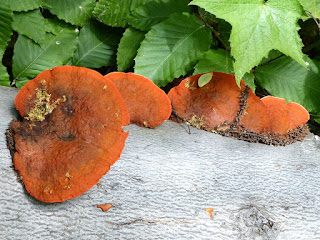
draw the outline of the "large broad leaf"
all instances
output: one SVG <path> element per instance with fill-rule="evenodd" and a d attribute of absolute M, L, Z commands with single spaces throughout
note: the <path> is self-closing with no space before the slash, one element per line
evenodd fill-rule
<path fill-rule="evenodd" d="M 211 50 L 207 51 L 199 61 L 195 67 L 194 75 L 197 74 L 209 72 L 214 71 L 226 73 L 235 75 L 234 74 L 233 63 L 234 61 L 232 57 L 231 57 L 229 53 L 222 49 L 216 49 L 218 50 L 209 49 Z M 254 76 L 252 73 L 246 73 L 243 78 L 245 82 L 245 84 L 252 88 L 255 91 Z"/>
<path fill-rule="evenodd" d="M 72 59 L 71 64 L 75 66 L 80 66 L 92 68 L 99 68 L 103 66 L 107 66 L 114 65 L 115 63 L 117 46 L 119 42 L 122 33 L 119 31 L 106 26 L 101 23 L 95 21 L 89 23 L 81 29 L 77 49 Z"/>
<path fill-rule="evenodd" d="M 273 95 L 286 99 L 287 102 L 296 102 L 301 104 L 309 111 L 319 116 L 320 116 L 320 61 L 315 61 L 305 58 L 309 65 L 309 70 L 303 67 L 289 57 L 282 57 L 266 65 L 256 68 L 255 75 L 262 87 L 264 87 L 267 91 Z"/>
<path fill-rule="evenodd" d="M 5 67 L 0 63 L 0 85 L 5 86 L 10 86 L 10 83 L 9 76 Z"/>
<path fill-rule="evenodd" d="M 133 12 L 129 15 L 127 19 L 129 24 L 135 28 L 144 31 L 148 31 L 155 24 L 160 22 L 169 17 L 172 13 L 181 12 L 189 12 L 190 10 L 188 6 L 188 0 L 154 0 L 156 1 L 151 1 L 142 6 L 139 7 L 133 10 Z"/>
<path fill-rule="evenodd" d="M 2 59 L 2 56 L 6 48 L 8 41 L 9 41 L 12 34 L 12 26 L 11 26 L 13 18 L 13 14 L 9 7 L 9 5 L 3 4 L 1 4 L 0 7 L 0 59 Z"/>
<path fill-rule="evenodd" d="M 140 46 L 141 43 L 145 36 L 145 33 L 130 27 L 128 28 L 127 28 L 123 35 L 123 36 L 120 41 L 118 48 L 117 57 L 117 61 L 118 71 L 124 71 L 131 67 L 134 63 L 134 59 L 137 54 L 137 51 Z"/>
<path fill-rule="evenodd" d="M 38 9 L 36 10 L 25 12 L 17 12 L 14 14 L 13 23 L 12 25 L 14 30 L 20 34 L 22 34 L 28 37 L 33 40 L 37 43 L 40 44 L 45 38 L 46 32 L 48 32 L 47 25 L 47 21 L 42 15 L 41 13 Z"/>
<path fill-rule="evenodd" d="M 126 19 L 132 10 L 148 1 L 149 0 L 100 0 L 96 5 L 94 9 L 93 16 L 94 14 L 95 18 L 107 25 L 115 27 L 124 27 L 128 24 Z"/>
<path fill-rule="evenodd" d="M 141 44 L 136 58 L 135 59 L 135 73 L 143 75 L 151 79 L 159 86 L 163 86 L 172 81 L 173 79 L 186 74 L 191 71 L 193 67 L 204 52 L 208 50 L 212 41 L 211 33 L 209 29 L 196 17 L 187 13 L 182 13 L 178 14 L 173 14 L 166 20 L 152 27 Z"/>
<path fill-rule="evenodd" d="M 30 39 L 22 35 L 19 36 L 15 45 L 13 59 L 13 72 L 14 82 L 19 88 L 26 84 L 28 81 L 36 76 L 41 72 L 59 65 L 63 65 L 73 54 L 76 47 L 77 35 L 76 31 L 72 28 L 66 27 L 60 27 L 60 32 L 56 35 L 49 33 L 46 34 L 44 43 L 41 47 Z"/>
<path fill-rule="evenodd" d="M 92 15 L 92 14 L 96 0 L 43 0 L 46 4 L 45 3 L 45 7 L 49 9 L 51 13 L 55 14 L 59 19 L 62 19 L 72 24 L 82 26 L 89 20 Z"/>
<path fill-rule="evenodd" d="M 312 16 L 316 18 L 320 18 L 320 0 L 298 0 L 305 10 L 312 14 Z"/>
<path fill-rule="evenodd" d="M 287 1 L 271 0 L 267 1 L 263 0 L 193 0 L 191 4 L 199 6 L 221 18 L 229 22 L 232 26 L 232 30 L 230 38 L 231 46 L 231 54 L 236 60 L 234 65 L 235 73 L 238 83 L 246 72 L 249 72 L 253 67 L 258 65 L 262 58 L 267 56 L 270 50 L 276 49 L 291 57 L 304 66 L 306 67 L 301 49 L 303 45 L 298 33 L 299 27 L 297 23 L 298 19 L 302 16 L 303 10 L 300 4 L 295 0 L 285 0 Z"/>
<path fill-rule="evenodd" d="M 38 8 L 42 6 L 43 2 L 42 1 L 44 0 L 2 0 L 9 4 L 12 11 L 24 11 L 33 10 Z M 2 3 L 0 4 L 1 6 L 2 4 Z"/>

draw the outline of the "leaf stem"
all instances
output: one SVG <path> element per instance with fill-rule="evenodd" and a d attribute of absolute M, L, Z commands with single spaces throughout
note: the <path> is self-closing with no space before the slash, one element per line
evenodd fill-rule
<path fill-rule="evenodd" d="M 204 23 L 213 33 L 216 38 L 220 41 L 226 50 L 230 51 L 230 47 L 226 44 L 225 43 L 221 38 L 220 35 L 221 34 L 217 31 L 205 21 L 205 20 L 200 14 L 196 14 Z"/>

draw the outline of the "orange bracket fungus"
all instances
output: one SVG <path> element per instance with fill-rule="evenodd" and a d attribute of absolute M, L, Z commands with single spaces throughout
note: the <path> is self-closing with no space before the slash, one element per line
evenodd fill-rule
<path fill-rule="evenodd" d="M 130 122 L 140 126 L 154 128 L 170 117 L 172 109 L 170 101 L 167 95 L 149 79 L 145 77 L 132 73 L 114 72 L 104 76 L 113 82 L 122 96 L 127 105 L 129 112 L 130 118 Z"/>
<path fill-rule="evenodd" d="M 16 151 L 13 158 L 15 167 L 22 179 L 28 193 L 38 200 L 46 202 L 60 202 L 77 197 L 94 186 L 119 158 L 125 143 L 128 133 L 123 131 L 123 126 L 129 125 L 129 114 L 125 103 L 113 83 L 95 71 L 81 67 L 63 66 L 44 71 L 24 86 L 19 92 L 15 100 L 15 105 L 23 120 L 13 123 L 12 130 L 14 137 Z"/>
<path fill-rule="evenodd" d="M 308 127 L 306 124 L 309 119 L 309 113 L 300 105 L 296 103 L 287 103 L 284 99 L 268 96 L 261 99 L 254 94 L 252 90 L 241 81 L 239 88 L 233 75 L 217 72 L 210 72 L 212 73 L 200 74 L 185 79 L 177 86 L 171 89 L 168 95 L 172 103 L 173 111 L 177 118 L 182 119 L 188 122 L 195 127 L 227 136 L 231 136 L 251 142 L 261 142 L 266 144 L 279 145 L 286 145 L 294 142 L 303 140 L 309 132 Z"/>

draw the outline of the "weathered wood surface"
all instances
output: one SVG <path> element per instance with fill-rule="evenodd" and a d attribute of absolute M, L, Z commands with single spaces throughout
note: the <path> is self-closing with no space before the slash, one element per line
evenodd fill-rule
<path fill-rule="evenodd" d="M 16 113 L 12 102 L 18 90 L 0 87 L 0 239 L 223 239 L 320 239 L 320 141 L 318 137 L 311 135 L 302 143 L 296 143 L 283 148 L 245 142 L 213 134 L 192 128 L 190 135 L 186 125 L 174 123 L 168 121 L 155 129 L 147 129 L 132 125 L 126 128 L 130 133 L 121 157 L 106 175 L 101 179 L 100 183 L 81 196 L 63 203 L 47 204 L 39 202 L 28 195 L 17 179 L 9 152 L 6 146 L 4 133 L 9 123 Z M 108 212 L 103 212 L 95 206 L 103 203 L 112 203 L 113 207 Z M 213 208 L 213 219 L 209 217 L 206 208 Z"/>

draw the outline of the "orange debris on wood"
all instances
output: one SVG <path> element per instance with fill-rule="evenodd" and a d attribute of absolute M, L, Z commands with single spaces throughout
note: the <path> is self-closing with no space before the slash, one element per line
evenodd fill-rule
<path fill-rule="evenodd" d="M 204 74 L 199 74 L 184 80 L 177 86 L 171 89 L 168 95 L 172 104 L 173 112 L 179 119 L 183 119 L 198 128 L 228 136 L 233 136 L 251 142 L 259 142 L 276 145 L 285 145 L 302 140 L 309 132 L 308 128 L 306 124 L 309 119 L 309 113 L 300 105 L 296 103 L 288 103 L 283 99 L 270 96 L 261 99 L 254 94 L 252 90 L 241 81 L 239 89 L 233 75 L 217 72 L 213 72 L 211 81 L 199 88 L 198 79 Z"/>
<path fill-rule="evenodd" d="M 209 216 L 212 220 L 214 218 L 213 215 L 213 208 L 206 208 L 206 212 L 209 213 Z"/>
<path fill-rule="evenodd" d="M 106 203 L 108 204 L 101 205 L 97 205 L 97 208 L 99 208 L 104 212 L 109 210 L 112 206 L 112 204 L 110 203 Z"/>
<path fill-rule="evenodd" d="M 15 100 L 16 107 L 23 118 L 21 122 L 16 122 L 11 126 L 14 134 L 15 146 L 14 162 L 15 168 L 23 178 L 24 185 L 29 194 L 41 201 L 48 202 L 60 202 L 77 197 L 95 185 L 99 180 L 119 158 L 125 143 L 128 133 L 123 131 L 123 126 L 129 125 L 129 115 L 126 105 L 114 84 L 95 71 L 80 67 L 64 66 L 55 68 L 43 72 L 24 86 L 18 94 Z"/>
<path fill-rule="evenodd" d="M 112 81 L 116 86 L 126 103 L 129 111 L 130 118 L 130 122 L 138 125 L 146 127 L 153 128 L 160 124 L 169 118 L 172 110 L 170 101 L 166 94 L 150 80 L 147 78 L 133 73 L 113 72 L 106 75 L 105 78 Z"/>

